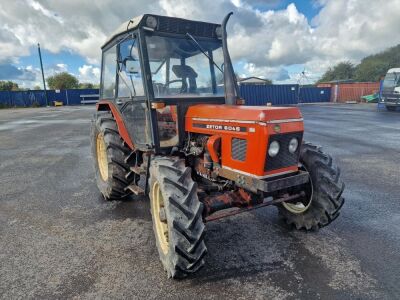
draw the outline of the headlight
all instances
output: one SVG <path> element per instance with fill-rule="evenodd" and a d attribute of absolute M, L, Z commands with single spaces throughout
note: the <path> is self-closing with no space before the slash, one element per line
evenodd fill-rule
<path fill-rule="evenodd" d="M 271 142 L 269 146 L 268 153 L 270 157 L 274 157 L 279 153 L 280 147 L 279 143 L 276 141 L 272 141 L 274 142 Z"/>
<path fill-rule="evenodd" d="M 299 144 L 297 139 L 296 138 L 292 138 L 289 143 L 288 149 L 291 154 L 295 153 L 298 147 L 298 143 Z"/>
<path fill-rule="evenodd" d="M 146 26 L 147 26 L 154 29 L 155 27 L 156 29 L 157 23 L 157 19 L 153 16 L 148 16 L 146 20 Z"/>

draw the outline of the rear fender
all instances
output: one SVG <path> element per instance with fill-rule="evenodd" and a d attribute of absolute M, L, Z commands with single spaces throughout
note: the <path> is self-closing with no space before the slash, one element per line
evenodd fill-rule
<path fill-rule="evenodd" d="M 116 107 L 113 102 L 104 100 L 102 100 L 96 104 L 96 110 L 99 111 L 111 111 L 111 112 L 113 116 L 116 121 L 119 133 L 121 137 L 129 147 L 130 149 L 134 150 L 134 145 L 131 138 L 125 125 L 122 117 L 119 111 Z"/>

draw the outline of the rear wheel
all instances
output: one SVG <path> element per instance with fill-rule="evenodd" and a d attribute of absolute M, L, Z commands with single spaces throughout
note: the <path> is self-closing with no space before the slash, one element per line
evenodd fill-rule
<path fill-rule="evenodd" d="M 389 111 L 395 111 L 396 109 L 396 107 L 394 106 L 386 106 L 386 109 Z"/>
<path fill-rule="evenodd" d="M 203 205 L 198 199 L 197 192 L 197 184 L 191 179 L 191 169 L 185 166 L 184 160 L 161 157 L 157 157 L 151 161 L 150 174 L 150 198 L 153 226 L 159 255 L 164 268 L 167 272 L 168 277 L 177 278 L 182 278 L 200 269 L 204 264 L 204 257 L 207 251 L 204 241 L 204 224 L 202 219 Z"/>
<path fill-rule="evenodd" d="M 344 188 L 344 184 L 340 178 L 340 170 L 333 162 L 330 156 L 322 152 L 321 148 L 309 143 L 303 143 L 300 155 L 300 162 L 305 170 L 309 172 L 310 176 L 310 182 L 303 187 L 306 196 L 302 199 L 284 203 L 278 206 L 279 211 L 288 224 L 294 225 L 298 229 L 313 230 L 326 226 L 336 219 L 339 215 L 339 211 L 344 203 L 344 199 L 342 195 Z"/>
<path fill-rule="evenodd" d="M 110 112 L 97 112 L 92 122 L 91 131 L 91 143 L 92 153 L 94 160 L 96 180 L 97 185 L 106 200 L 114 200 L 121 199 L 131 194 L 127 187 L 134 182 L 137 183 L 138 177 L 132 178 L 130 168 L 134 163 L 135 153 L 123 141 L 119 134 L 116 122 Z"/>

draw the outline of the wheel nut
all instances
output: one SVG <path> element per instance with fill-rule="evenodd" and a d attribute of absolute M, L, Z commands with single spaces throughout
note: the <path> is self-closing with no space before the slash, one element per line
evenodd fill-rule
<path fill-rule="evenodd" d="M 167 222 L 165 210 L 164 208 L 160 208 L 159 215 L 160 221 L 165 223 Z"/>

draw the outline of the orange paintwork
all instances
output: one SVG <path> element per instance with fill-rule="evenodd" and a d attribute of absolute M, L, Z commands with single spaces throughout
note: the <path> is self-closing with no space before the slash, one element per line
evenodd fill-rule
<path fill-rule="evenodd" d="M 298 108 L 290 107 L 252 106 L 223 105 L 215 105 L 198 104 L 189 107 L 185 118 L 222 118 L 228 120 L 253 121 L 267 121 L 287 119 L 292 119 L 303 118 Z"/>
<path fill-rule="evenodd" d="M 99 110 L 99 107 L 104 106 L 102 107 L 106 106 L 112 113 L 117 124 L 118 130 L 122 138 L 126 143 L 132 150 L 134 149 L 134 145 L 129 134 L 123 121 L 123 119 L 118 110 L 113 103 L 113 102 L 105 100 L 100 100 L 96 105 L 97 110 Z"/>
<path fill-rule="evenodd" d="M 223 105 L 211 105 L 201 104 L 189 107 L 186 116 L 185 131 L 221 136 L 221 163 L 223 167 L 227 167 L 257 176 L 265 176 L 290 171 L 297 171 L 297 165 L 267 172 L 264 171 L 264 166 L 267 150 L 269 136 L 277 133 L 274 128 L 277 124 L 281 125 L 279 133 L 297 132 L 304 131 L 304 126 L 302 121 L 286 121 L 292 119 L 297 120 L 303 118 L 298 108 L 290 107 L 243 106 Z M 247 149 L 245 161 L 233 160 L 231 153 L 231 142 L 232 138 L 241 138 L 247 140 Z M 221 125 L 223 129 L 217 129 L 212 127 L 216 125 Z M 211 128 L 205 128 L 203 124 L 210 125 Z M 238 128 L 244 131 L 234 131 Z M 197 127 L 200 123 L 202 127 Z M 227 130 L 225 126 L 230 126 Z M 271 120 L 275 123 L 270 124 Z M 279 120 L 283 120 L 280 124 Z"/>
<path fill-rule="evenodd" d="M 221 140 L 221 136 L 217 135 L 214 135 L 207 139 L 207 149 L 210 155 L 213 162 L 219 163 L 220 158 L 219 157 L 218 152 L 220 148 Z"/>

